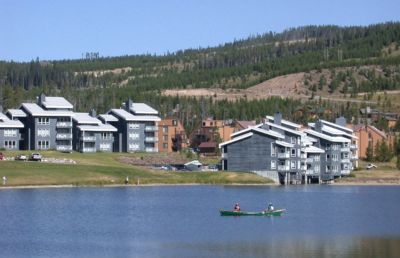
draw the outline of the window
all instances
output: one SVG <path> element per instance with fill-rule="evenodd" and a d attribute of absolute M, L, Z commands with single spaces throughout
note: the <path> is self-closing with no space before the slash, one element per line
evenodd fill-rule
<path fill-rule="evenodd" d="M 39 117 L 38 120 L 38 124 L 41 125 L 49 125 L 50 123 L 50 119 L 47 117 Z"/>
<path fill-rule="evenodd" d="M 345 152 L 344 154 L 343 152 L 343 157 L 344 159 L 348 159 L 349 157 L 349 153 Z"/>
<path fill-rule="evenodd" d="M 331 154 L 326 154 L 326 160 L 329 160 L 331 158 L 330 155 Z"/>
<path fill-rule="evenodd" d="M 50 136 L 50 130 L 48 129 L 39 129 L 38 128 L 37 135 L 42 137 L 46 137 Z"/>
<path fill-rule="evenodd" d="M 15 149 L 16 147 L 16 141 L 4 141 L 4 147 L 7 149 Z"/>
<path fill-rule="evenodd" d="M 296 137 L 291 137 L 291 143 L 294 144 L 296 143 Z"/>
<path fill-rule="evenodd" d="M 139 129 L 140 125 L 136 123 L 129 123 L 128 125 L 129 129 Z"/>
<path fill-rule="evenodd" d="M 129 133 L 129 139 L 133 139 L 134 140 L 139 138 L 139 134 L 137 133 Z"/>
<path fill-rule="evenodd" d="M 173 126 L 177 126 L 177 120 L 172 120 L 172 122 Z"/>
<path fill-rule="evenodd" d="M 291 169 L 295 169 L 296 167 L 296 162 L 295 161 L 291 161 Z"/>
<path fill-rule="evenodd" d="M 271 143 L 271 157 L 275 157 L 276 153 L 275 143 Z"/>
<path fill-rule="evenodd" d="M 297 144 L 300 145 L 301 143 L 301 138 L 299 137 L 297 137 Z"/>
<path fill-rule="evenodd" d="M 276 161 L 275 160 L 271 160 L 271 169 L 276 169 Z"/>
<path fill-rule="evenodd" d="M 296 149 L 292 148 L 291 151 L 291 157 L 296 157 Z"/>
<path fill-rule="evenodd" d="M 319 162 L 320 160 L 320 155 L 316 155 L 315 157 L 314 155 L 314 160 L 315 162 Z"/>
<path fill-rule="evenodd" d="M 37 142 L 38 148 L 38 149 L 42 150 L 49 149 L 49 141 L 39 141 Z"/>
<path fill-rule="evenodd" d="M 112 134 L 110 133 L 101 133 L 101 139 L 105 140 L 110 139 L 112 139 Z"/>
<path fill-rule="evenodd" d="M 168 132 L 168 126 L 163 126 L 163 134 L 167 134 Z"/>
<path fill-rule="evenodd" d="M 163 143 L 163 147 L 164 149 L 168 149 L 168 143 Z"/>
<path fill-rule="evenodd" d="M 17 136 L 17 130 L 9 129 L 5 129 L 4 132 L 4 137 L 13 137 Z"/>
<path fill-rule="evenodd" d="M 163 140 L 164 142 L 168 142 L 168 135 L 163 135 Z"/>
<path fill-rule="evenodd" d="M 332 154 L 332 160 L 334 161 L 338 161 L 338 155 L 336 154 Z"/>

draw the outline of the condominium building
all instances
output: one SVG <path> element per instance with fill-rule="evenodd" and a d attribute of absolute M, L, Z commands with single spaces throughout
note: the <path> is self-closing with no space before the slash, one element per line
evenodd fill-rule
<path fill-rule="evenodd" d="M 79 151 L 84 153 L 91 152 L 112 152 L 114 149 L 114 134 L 118 131 L 115 127 L 110 124 L 105 124 L 96 117 L 96 113 L 93 109 L 90 113 L 74 113 L 73 119 L 73 146 L 74 150 Z"/>
<path fill-rule="evenodd" d="M 187 138 L 185 130 L 183 126 L 179 120 L 171 118 L 161 120 L 158 124 L 158 148 L 159 152 L 176 152 L 181 150 L 187 147 Z"/>
<path fill-rule="evenodd" d="M 108 122 L 118 130 L 117 140 L 115 138 L 115 151 L 122 152 L 134 152 L 138 151 L 149 152 L 158 152 L 158 122 L 161 120 L 158 116 L 158 111 L 143 103 L 134 103 L 130 100 L 124 103 L 124 109 L 111 109 L 107 114 L 116 118 L 114 119 L 108 116 Z M 102 119 L 107 119 L 103 117 Z"/>
<path fill-rule="evenodd" d="M 37 103 L 23 103 L 19 108 L 27 115 L 22 120 L 25 127 L 24 133 L 22 136 L 24 149 L 33 150 L 43 150 L 54 149 L 60 151 L 64 151 L 68 152 L 72 151 L 72 126 L 73 108 L 72 104 L 62 97 L 49 97 L 42 93 L 38 98 Z"/>
<path fill-rule="evenodd" d="M 24 126 L 20 121 L 11 119 L 2 113 L 0 113 L 0 147 L 1 149 L 12 150 L 18 150 L 20 147 L 20 141 L 22 140 L 20 131 L 24 128 Z"/>

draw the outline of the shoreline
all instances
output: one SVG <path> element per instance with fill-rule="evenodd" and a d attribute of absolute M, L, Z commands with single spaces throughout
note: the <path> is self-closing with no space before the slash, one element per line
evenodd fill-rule
<path fill-rule="evenodd" d="M 284 185 L 274 184 L 220 184 L 213 184 L 193 183 L 171 184 L 153 183 L 155 184 L 120 184 L 98 185 L 74 185 L 70 184 L 62 185 L 38 185 L 4 186 L 0 186 L 0 190 L 25 189 L 48 189 L 71 188 L 107 188 L 130 187 L 152 187 L 175 186 L 233 186 L 231 187 L 238 186 L 238 187 L 245 186 L 272 186 L 279 187 Z M 400 182 L 339 182 L 328 184 L 324 184 L 330 186 L 400 186 Z M 309 184 L 305 185 L 303 184 L 300 186 L 313 186 L 320 185 L 322 184 Z"/>

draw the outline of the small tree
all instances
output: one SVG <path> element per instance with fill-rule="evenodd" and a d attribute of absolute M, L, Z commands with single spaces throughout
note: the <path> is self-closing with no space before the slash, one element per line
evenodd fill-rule
<path fill-rule="evenodd" d="M 366 161 L 370 161 L 369 162 L 373 161 L 373 150 L 372 145 L 368 145 L 366 152 Z"/>

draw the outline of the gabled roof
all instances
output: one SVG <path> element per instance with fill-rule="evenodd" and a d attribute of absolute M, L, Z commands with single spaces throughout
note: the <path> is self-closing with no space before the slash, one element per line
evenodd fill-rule
<path fill-rule="evenodd" d="M 304 152 L 309 153 L 325 153 L 325 151 L 324 150 L 314 146 L 309 146 L 305 148 L 304 151 Z"/>
<path fill-rule="evenodd" d="M 161 119 L 157 116 L 147 115 L 143 115 L 137 116 L 132 114 L 128 112 L 123 109 L 112 109 L 107 113 L 111 113 L 111 114 L 119 117 L 126 121 L 160 121 Z"/>
<path fill-rule="evenodd" d="M 102 123 L 99 119 L 96 118 L 91 116 L 87 113 L 81 113 L 77 112 L 79 113 L 74 113 L 74 117 L 72 119 L 79 124 L 87 124 L 98 125 Z"/>
<path fill-rule="evenodd" d="M 73 112 L 72 111 L 58 110 L 45 110 L 38 105 L 34 103 L 22 103 L 21 108 L 23 107 L 26 111 L 27 112 L 33 116 L 44 116 L 48 117 L 67 116 L 71 117 L 73 116 Z"/>
<path fill-rule="evenodd" d="M 275 141 L 276 144 L 281 146 L 286 147 L 293 148 L 294 146 L 295 145 L 287 142 L 281 141 L 276 140 L 278 141 Z"/>
<path fill-rule="evenodd" d="M 326 132 L 333 135 L 341 136 L 345 136 L 350 137 L 354 139 L 358 139 L 359 138 L 352 134 L 353 132 L 352 128 L 345 132 L 345 131 L 337 129 L 333 127 L 323 124 L 322 129 L 323 132 Z M 313 128 L 315 128 L 315 123 L 308 123 L 309 126 Z M 337 126 L 340 127 L 342 126 Z M 348 129 L 347 127 L 346 129 Z M 351 134 L 350 132 L 351 130 Z"/>
<path fill-rule="evenodd" d="M 236 122 L 241 128 L 245 129 L 252 126 L 256 126 L 256 125 L 255 121 L 241 121 L 237 120 Z"/>
<path fill-rule="evenodd" d="M 12 120 L 7 117 L 7 116 L 2 113 L 0 113 L 0 128 L 24 128 L 24 125 L 18 120 Z"/>
<path fill-rule="evenodd" d="M 263 124 L 261 124 L 254 127 L 250 127 L 246 129 L 239 131 L 235 133 L 231 134 L 231 138 L 233 138 L 239 135 L 249 132 L 256 132 L 267 135 L 277 138 L 285 139 L 283 138 L 285 137 L 281 134 L 277 132 L 271 131 L 273 130 L 268 130 L 260 128 L 258 127 L 262 125 Z"/>
<path fill-rule="evenodd" d="M 130 111 L 134 113 L 136 115 L 158 115 L 158 111 L 154 109 L 148 105 L 144 103 L 132 103 L 132 106 L 130 107 Z"/>
<path fill-rule="evenodd" d="M 325 120 L 319 120 L 325 125 L 327 125 L 336 129 L 347 132 L 348 134 L 352 134 L 353 132 L 353 130 L 349 128 L 342 126 L 339 125 L 334 123 L 329 122 Z"/>
<path fill-rule="evenodd" d="M 113 126 L 109 124 L 101 124 L 103 123 L 96 125 L 83 125 L 77 126 L 81 131 L 85 131 L 100 132 L 117 132 L 117 129 Z"/>
<path fill-rule="evenodd" d="M 305 129 L 304 132 L 318 138 L 328 140 L 326 141 L 335 142 L 351 142 L 351 140 L 347 138 L 341 136 L 337 136 L 333 137 L 310 129 Z"/>
<path fill-rule="evenodd" d="M 219 148 L 221 148 L 223 146 L 228 145 L 235 142 L 251 137 L 253 134 L 254 133 L 250 132 L 248 133 L 247 133 L 243 135 L 237 137 L 229 141 L 224 142 L 219 144 Z"/>
<path fill-rule="evenodd" d="M 282 130 L 289 132 L 293 134 L 296 134 L 301 136 L 305 134 L 303 132 L 294 130 L 280 125 L 279 125 L 269 122 L 264 123 L 269 126 L 275 127 Z"/>
<path fill-rule="evenodd" d="M 7 112 L 12 118 L 17 117 L 27 117 L 26 113 L 19 109 L 8 109 Z"/>
<path fill-rule="evenodd" d="M 281 124 L 284 124 L 288 126 L 300 129 L 301 127 L 301 125 L 291 122 L 287 120 L 281 119 Z M 265 117 L 269 120 L 267 121 L 274 121 L 274 117 L 272 116 L 267 116 Z"/>
<path fill-rule="evenodd" d="M 45 98 L 42 104 L 46 109 L 52 109 L 56 108 L 65 109 L 72 109 L 73 107 L 73 105 L 63 97 L 51 97 L 45 96 Z"/>
<path fill-rule="evenodd" d="M 117 122 L 118 120 L 115 116 L 108 114 L 100 114 L 98 117 L 102 119 L 103 121 L 108 122 Z"/>

